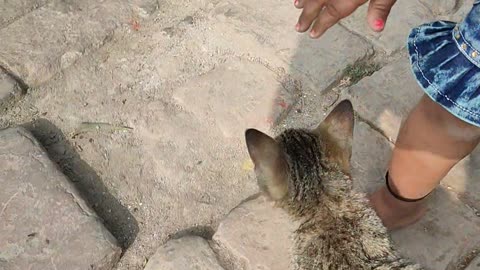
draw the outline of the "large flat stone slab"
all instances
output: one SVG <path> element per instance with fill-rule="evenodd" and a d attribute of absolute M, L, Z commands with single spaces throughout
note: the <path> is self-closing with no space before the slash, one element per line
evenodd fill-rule
<path fill-rule="evenodd" d="M 38 86 L 50 78 L 61 69 L 65 69 L 76 61 L 84 54 L 101 46 L 113 35 L 113 31 L 122 25 L 131 23 L 131 20 L 136 19 L 138 12 L 128 2 L 110 1 L 99 1 L 90 0 L 81 2 L 63 1 L 53 1 L 27 14 L 0 30 L 0 49 L 0 65 L 21 79 L 31 87 Z"/>
<path fill-rule="evenodd" d="M 226 61 L 210 72 L 196 79 L 191 80 L 182 87 L 174 91 L 173 98 L 180 106 L 193 113 L 199 119 L 217 129 L 227 138 L 234 138 L 243 133 L 247 129 L 253 127 L 267 131 L 272 125 L 295 101 L 295 93 L 283 87 L 279 87 L 278 76 L 264 65 L 246 60 L 231 60 Z M 207 93 L 201 98 L 191 93 Z"/>
<path fill-rule="evenodd" d="M 476 216 L 472 210 L 461 202 L 454 193 L 440 187 L 429 197 L 429 210 L 426 216 L 417 223 L 403 230 L 397 231 L 392 234 L 393 239 L 403 254 L 432 270 L 441 269 L 447 269 L 448 265 L 456 262 L 471 250 L 480 248 L 480 237 L 478 233 L 480 229 L 480 218 Z"/>
<path fill-rule="evenodd" d="M 231 269 L 251 269 L 274 270 L 290 270 L 291 257 L 290 250 L 293 246 L 293 242 L 292 233 L 299 225 L 290 221 L 288 216 L 281 208 L 275 208 L 262 196 L 242 204 L 235 208 L 220 224 L 213 238 L 214 248 L 219 256 L 220 260 Z"/>
<path fill-rule="evenodd" d="M 46 4 L 48 0 L 22 0 L 20 1 L 2 1 L 2 4 L 0 6 L 0 29 L 6 26 L 22 16 Z"/>
<path fill-rule="evenodd" d="M 112 235 L 107 231 L 93 211 L 89 208 L 69 181 L 57 168 L 34 138 L 28 132 L 21 128 L 13 128 L 0 131 L 0 163 L 3 167 L 0 171 L 0 241 L 0 269 L 11 270 L 36 269 L 70 269 L 75 270 L 94 269 L 109 270 L 113 268 L 120 256 L 121 251 Z"/>
<path fill-rule="evenodd" d="M 153 256 L 149 260 L 144 270 L 224 270 L 218 263 L 216 256 L 205 239 L 197 236 L 186 236 L 181 238 L 168 241 L 166 244 L 159 248 Z"/>
<path fill-rule="evenodd" d="M 480 159 L 480 148 L 477 148 L 474 152 L 456 165 L 442 181 L 442 186 L 454 192 L 458 195 L 459 199 L 469 206 L 480 216 L 480 185 L 478 184 L 480 180 L 480 169 L 479 165 Z"/>

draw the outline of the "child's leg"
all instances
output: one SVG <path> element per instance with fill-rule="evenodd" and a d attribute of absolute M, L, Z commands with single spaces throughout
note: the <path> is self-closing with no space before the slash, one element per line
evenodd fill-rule
<path fill-rule="evenodd" d="M 393 191 L 404 198 L 412 199 L 421 198 L 434 189 L 455 164 L 472 152 L 479 142 L 480 134 L 480 129 L 458 119 L 425 95 L 410 114 L 402 126 L 395 146 L 389 167 L 390 185 Z M 406 226 L 418 220 L 425 212 L 425 206 L 424 201 L 414 202 L 403 202 L 391 195 L 385 186 L 369 196 L 372 205 L 387 228 L 394 229 Z"/>

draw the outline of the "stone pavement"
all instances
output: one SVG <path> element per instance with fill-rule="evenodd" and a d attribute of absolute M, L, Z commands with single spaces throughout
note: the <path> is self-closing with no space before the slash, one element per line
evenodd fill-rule
<path fill-rule="evenodd" d="M 208 242 L 204 238 L 197 236 L 188 236 L 177 239 L 171 240 L 157 251 L 155 255 L 150 258 L 144 270 L 155 270 L 162 269 L 166 270 L 189 269 L 202 269 L 223 270 L 217 259 L 216 255 L 210 247 Z"/>
<path fill-rule="evenodd" d="M 71 182 L 61 173 L 43 150 L 34 137 L 22 128 L 13 128 L 0 131 L 0 163 L 2 167 L 0 174 L 0 196 L 2 203 L 0 210 L 0 269 L 103 269 L 112 269 L 120 257 L 121 249 L 112 235 L 103 225 L 98 217 L 89 207 L 74 188 Z"/>
<path fill-rule="evenodd" d="M 11 230 L 8 248 L 0 248 L 0 268 L 14 269 L 15 258 L 30 258 L 23 263 L 53 261 L 57 266 L 70 262 L 59 249 L 79 254 L 79 262 L 95 265 L 99 257 L 109 259 L 105 269 L 289 269 L 289 233 L 295 227 L 282 212 L 255 196 L 257 189 L 244 143 L 243 132 L 248 126 L 275 133 L 287 127 L 311 127 L 321 121 L 327 111 L 341 98 L 351 98 L 357 113 L 353 162 L 356 189 L 368 192 L 381 185 L 385 167 L 400 123 L 421 94 L 411 76 L 405 51 L 405 40 L 411 27 L 438 18 L 459 20 L 473 1 L 445 0 L 440 1 L 418 0 L 396 4 L 385 32 L 375 35 L 364 26 L 365 9 L 331 29 L 321 40 L 313 40 L 292 30 L 299 12 L 286 1 L 191 0 L 181 1 L 166 0 L 92 1 L 28 0 L 9 2 L 0 8 L 0 130 L 2 144 L 28 137 L 43 146 L 34 146 L 36 155 L 25 154 L 26 144 L 11 144 L 8 156 L 24 157 L 16 171 L 22 178 L 9 174 L 0 178 L 7 186 L 46 170 L 39 167 L 48 156 L 59 167 L 48 166 L 48 173 L 59 177 L 61 183 L 70 187 L 75 201 L 57 189 L 43 191 L 47 204 L 34 204 L 27 188 L 11 200 L 13 190 L 0 191 L 0 208 L 9 211 L 24 205 L 24 218 L 16 221 L 18 229 L 11 231 L 12 221 L 2 218 L 0 231 Z M 480 243 L 479 196 L 477 151 L 453 170 L 431 198 L 431 211 L 420 223 L 391 235 L 403 254 L 432 269 L 477 269 Z M 42 230 L 32 230 L 23 220 L 50 217 L 53 202 L 62 203 L 55 214 L 61 217 L 50 223 L 41 220 L 34 226 L 44 226 Z M 52 231 L 86 240 L 81 245 L 72 238 L 61 236 L 63 246 L 48 247 L 44 238 Z M 74 203 L 79 203 L 92 214 L 83 216 Z M 117 247 L 111 233 L 123 250 L 121 258 Z M 22 135 L 12 138 L 12 130 L 19 130 Z M 87 224 L 79 229 L 79 219 Z M 90 245 L 98 248 L 84 252 Z M 57 211 L 71 209 L 64 215 Z M 35 162 L 41 155 L 42 163 Z"/>

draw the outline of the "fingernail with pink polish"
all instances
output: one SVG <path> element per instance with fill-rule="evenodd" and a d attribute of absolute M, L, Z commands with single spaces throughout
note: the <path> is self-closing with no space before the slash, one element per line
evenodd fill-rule
<path fill-rule="evenodd" d="M 374 22 L 374 27 L 376 30 L 380 30 L 384 28 L 384 24 L 383 20 L 379 19 L 376 19 Z"/>
<path fill-rule="evenodd" d="M 298 0 L 294 0 L 294 5 L 297 6 L 298 4 Z"/>
<path fill-rule="evenodd" d="M 295 27 L 296 30 L 299 31 L 300 31 L 300 23 L 297 23 Z"/>

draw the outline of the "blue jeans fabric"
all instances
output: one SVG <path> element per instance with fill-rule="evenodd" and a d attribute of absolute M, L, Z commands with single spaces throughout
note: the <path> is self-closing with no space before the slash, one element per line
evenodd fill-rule
<path fill-rule="evenodd" d="M 458 118 L 473 125 L 480 127 L 480 0 L 476 0 L 471 10 L 461 23 L 438 21 L 422 25 L 412 30 L 408 39 L 408 49 L 413 72 L 420 86 L 428 96 Z"/>

